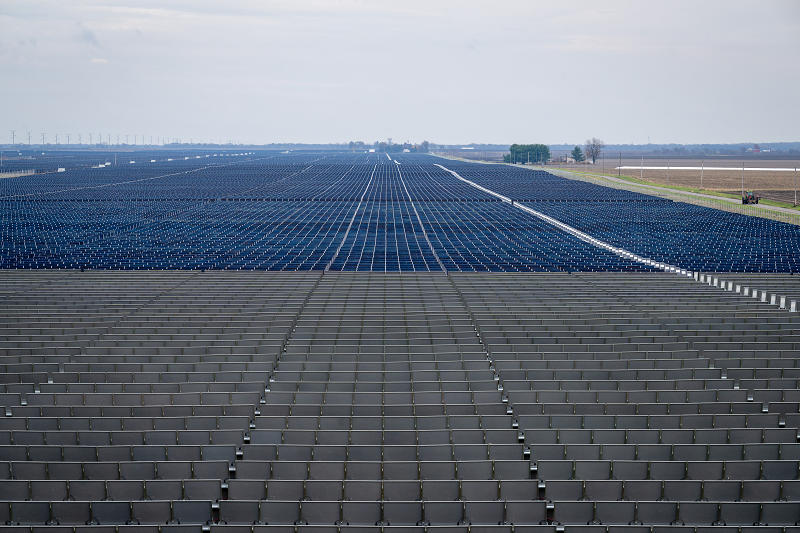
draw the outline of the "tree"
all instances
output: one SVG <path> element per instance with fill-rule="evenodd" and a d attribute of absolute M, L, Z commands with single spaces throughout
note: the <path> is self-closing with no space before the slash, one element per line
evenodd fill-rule
<path fill-rule="evenodd" d="M 403 153 L 405 149 L 412 153 L 428 153 L 428 150 L 436 146 L 426 140 L 419 144 L 414 144 L 407 141 L 401 144 L 389 144 L 384 141 L 375 141 L 374 148 L 377 152 L 388 153 Z M 356 141 L 354 144 L 356 150 L 362 149 L 366 149 L 367 145 L 360 141 Z"/>
<path fill-rule="evenodd" d="M 585 160 L 585 158 L 584 154 L 582 150 L 579 146 L 575 146 L 571 153 L 573 158 L 576 162 L 581 162 Z"/>
<path fill-rule="evenodd" d="M 504 162 L 515 163 L 525 163 L 530 162 L 534 163 L 547 162 L 550 158 L 550 152 L 549 147 L 543 144 L 532 144 L 524 145 L 514 144 L 510 146 L 510 154 L 504 155 Z"/>
<path fill-rule="evenodd" d="M 593 138 L 587 140 L 585 144 L 586 155 L 592 158 L 593 165 L 596 161 L 596 159 L 600 157 L 605 146 L 605 143 L 601 140 L 593 137 Z"/>

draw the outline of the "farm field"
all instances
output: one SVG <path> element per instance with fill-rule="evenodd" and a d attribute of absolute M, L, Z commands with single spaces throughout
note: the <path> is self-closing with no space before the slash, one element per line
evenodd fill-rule
<path fill-rule="evenodd" d="M 620 169 L 619 175 L 634 178 L 639 178 L 662 185 L 668 185 L 701 189 L 739 195 L 742 187 L 742 164 L 744 164 L 744 189 L 756 191 L 762 198 L 794 204 L 795 172 L 789 171 L 748 170 L 756 168 L 791 168 L 800 167 L 800 159 L 733 159 L 719 159 L 715 158 L 703 159 L 674 159 L 645 157 L 641 173 L 642 159 L 630 158 L 622 158 L 622 167 L 636 167 Z M 605 162 L 605 174 L 616 175 L 620 160 L 608 156 Z M 602 161 L 594 165 L 571 165 L 575 170 L 602 173 Z M 686 170 L 676 169 L 652 169 L 647 167 L 668 167 L 698 167 Z M 564 168 L 564 166 L 554 166 L 554 168 Z M 701 166 L 705 167 L 702 172 L 701 181 Z M 718 169 L 725 166 L 725 170 Z"/>

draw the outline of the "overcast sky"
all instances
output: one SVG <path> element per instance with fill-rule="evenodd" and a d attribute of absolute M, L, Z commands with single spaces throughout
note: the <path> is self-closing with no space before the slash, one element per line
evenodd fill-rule
<path fill-rule="evenodd" d="M 12 128 L 27 141 L 28 130 L 37 142 L 45 131 L 48 142 L 94 133 L 146 136 L 242 142 L 337 142 L 382 140 L 449 143 L 578 143 L 593 135 L 613 143 L 702 143 L 800 141 L 800 1 L 627 1 L 311 0 L 206 1 L 202 0 L 76 0 L 68 1 L 0 0 L 0 142 L 10 142 Z"/>

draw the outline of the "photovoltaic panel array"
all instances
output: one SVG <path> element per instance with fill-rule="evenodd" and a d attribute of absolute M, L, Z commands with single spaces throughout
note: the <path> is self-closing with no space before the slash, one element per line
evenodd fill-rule
<path fill-rule="evenodd" d="M 796 226 L 728 213 L 556 177 L 544 171 L 499 165 L 480 165 L 417 155 L 325 153 L 289 154 L 271 152 L 185 155 L 134 152 L 126 155 L 100 154 L 67 153 L 48 156 L 67 170 L 0 180 L 3 225 L 1 267 L 16 268 L 193 269 L 374 271 L 636 271 L 649 269 L 570 235 L 435 166 L 440 163 L 463 178 L 566 223 L 598 239 L 646 257 L 688 269 L 728 271 L 793 271 L 799 236 Z M 92 159 L 110 162 L 99 169 L 85 163 Z"/>
<path fill-rule="evenodd" d="M 606 242 L 651 259 L 694 271 L 743 272 L 797 272 L 800 268 L 800 257 L 797 253 L 800 237 L 798 226 L 659 198 L 638 193 L 602 187 L 597 185 L 563 179 L 540 170 L 530 170 L 500 166 L 449 162 L 445 165 L 465 178 L 519 202 Z"/>
<path fill-rule="evenodd" d="M 0 180 L 2 227 L 0 295 L 0 533 L 634 533 L 797 533 L 800 522 L 800 316 L 745 294 L 639 266 L 528 211 L 543 212 L 608 243 L 679 264 L 738 269 L 792 269 L 797 227 L 727 214 L 554 177 L 538 170 L 462 163 L 423 155 L 246 153 L 235 154 L 152 152 L 142 161 L 92 168 L 94 158 L 113 161 L 113 153 L 54 154 L 60 171 Z M 800 279 L 788 274 L 736 273 L 735 282 L 800 295 Z M 757 254 L 741 251 L 760 242 Z"/>

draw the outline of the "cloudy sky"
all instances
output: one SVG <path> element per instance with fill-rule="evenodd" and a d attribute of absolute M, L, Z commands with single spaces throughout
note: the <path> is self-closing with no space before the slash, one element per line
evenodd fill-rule
<path fill-rule="evenodd" d="M 230 0 L 225 2 L 200 0 L 74 0 L 70 1 L 0 0 L 0 142 L 10 142 L 10 129 L 40 141 L 42 131 L 64 143 L 67 134 L 115 134 L 203 140 L 253 142 L 344 142 L 355 140 L 432 141 L 442 143 L 578 143 L 593 135 L 615 143 L 670 143 L 799 141 L 800 129 L 800 2 L 796 0 L 751 1 L 604 1 L 460 0 Z"/>

